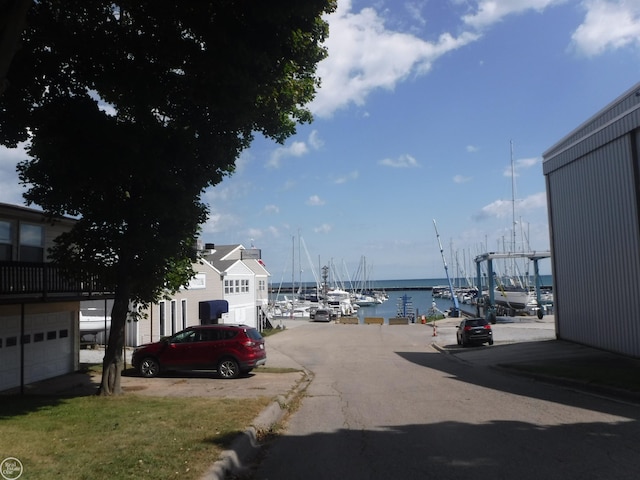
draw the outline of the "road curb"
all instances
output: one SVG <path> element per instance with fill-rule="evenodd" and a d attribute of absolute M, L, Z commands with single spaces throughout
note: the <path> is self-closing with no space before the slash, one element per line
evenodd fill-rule
<path fill-rule="evenodd" d="M 293 400 L 302 395 L 312 380 L 312 374 L 303 368 L 304 374 L 287 396 L 280 395 L 255 418 L 252 425 L 234 439 L 229 449 L 223 451 L 219 458 L 199 480 L 224 480 L 230 475 L 237 475 L 247 471 L 262 448 L 259 439 L 261 433 L 271 431 L 286 415 Z"/>

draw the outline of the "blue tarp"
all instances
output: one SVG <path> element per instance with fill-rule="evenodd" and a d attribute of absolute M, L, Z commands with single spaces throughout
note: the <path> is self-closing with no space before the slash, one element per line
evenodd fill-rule
<path fill-rule="evenodd" d="M 203 301 L 199 302 L 199 317 L 201 324 L 217 324 L 223 313 L 228 313 L 229 309 L 227 300 L 211 300 L 209 301 Z"/>

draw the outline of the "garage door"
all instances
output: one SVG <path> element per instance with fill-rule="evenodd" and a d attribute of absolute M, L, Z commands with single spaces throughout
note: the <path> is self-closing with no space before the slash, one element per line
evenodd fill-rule
<path fill-rule="evenodd" d="M 24 380 L 26 384 L 72 372 L 74 367 L 74 354 L 73 346 L 74 338 L 72 326 L 73 312 L 57 312 L 52 313 L 29 315 L 25 317 L 25 333 L 23 338 L 24 356 Z M 0 318 L 0 391 L 20 386 L 20 360 L 21 356 L 20 339 L 20 318 L 16 316 Z"/>

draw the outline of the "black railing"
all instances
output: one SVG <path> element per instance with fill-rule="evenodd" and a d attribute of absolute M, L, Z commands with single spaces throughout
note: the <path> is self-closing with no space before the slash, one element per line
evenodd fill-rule
<path fill-rule="evenodd" d="M 10 262 L 0 262 L 0 299 L 5 301 L 13 299 L 18 300 L 28 297 L 44 300 L 54 296 L 58 300 L 62 297 L 76 298 L 96 296 L 103 296 L 112 292 L 105 286 L 97 275 L 87 275 L 80 280 L 71 279 L 63 275 L 60 268 L 48 263 Z"/>

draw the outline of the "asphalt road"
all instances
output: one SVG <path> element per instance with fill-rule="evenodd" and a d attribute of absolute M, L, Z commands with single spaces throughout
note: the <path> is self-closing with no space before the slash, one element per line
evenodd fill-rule
<path fill-rule="evenodd" d="M 637 406 L 511 375 L 471 359 L 479 353 L 490 352 L 501 344 L 554 337 L 553 324 L 532 321 L 516 324 L 499 324 L 494 327 L 496 345 L 467 349 L 456 347 L 454 321 L 445 322 L 434 338 L 432 327 L 423 325 L 392 326 L 319 324 L 303 322 L 269 339 L 270 347 L 287 355 L 315 374 L 300 408 L 288 421 L 285 433 L 272 442 L 249 477 L 256 480 L 379 479 L 636 479 L 640 477 L 640 410 Z"/>

